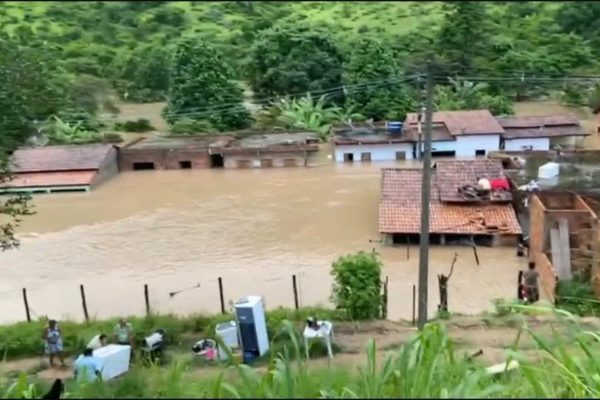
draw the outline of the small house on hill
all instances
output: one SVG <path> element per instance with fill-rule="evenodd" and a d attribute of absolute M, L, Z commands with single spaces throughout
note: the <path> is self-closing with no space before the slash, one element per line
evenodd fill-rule
<path fill-rule="evenodd" d="M 430 232 L 432 243 L 445 244 L 447 239 L 456 239 L 471 238 L 477 242 L 488 244 L 515 244 L 522 231 L 511 203 L 512 197 L 507 190 L 492 191 L 491 195 L 484 199 L 461 195 L 461 188 L 470 185 L 476 185 L 478 178 L 494 179 L 503 177 L 501 162 L 493 160 L 466 160 L 462 161 L 441 161 L 436 164 L 431 176 L 430 219 Z M 379 232 L 390 237 L 394 243 L 404 243 L 408 241 L 418 241 L 420 234 L 422 169 L 383 168 L 382 175 L 381 197 L 379 207 Z"/>
<path fill-rule="evenodd" d="M 35 148 L 22 148 L 15 151 L 12 155 L 10 161 L 10 167 L 14 177 L 0 187 L 0 193 L 15 192 L 44 193 L 74 191 L 88 191 L 118 173 L 117 150 L 113 145 L 65 145 L 63 146 L 50 146 Z"/>
<path fill-rule="evenodd" d="M 498 117 L 497 120 L 504 130 L 502 137 L 501 149 L 508 151 L 525 151 L 536 150 L 547 151 L 556 145 L 563 147 L 575 147 L 577 139 L 589 135 L 583 128 L 577 119 L 571 115 L 553 115 L 549 116 L 531 116 L 509 117 Z"/>

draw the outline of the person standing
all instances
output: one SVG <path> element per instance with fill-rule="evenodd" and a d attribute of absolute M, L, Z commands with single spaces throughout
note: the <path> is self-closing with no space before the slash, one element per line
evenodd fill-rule
<path fill-rule="evenodd" d="M 101 373 L 101 361 L 97 358 L 93 356 L 93 350 L 90 348 L 86 348 L 81 356 L 80 355 L 74 363 L 74 374 L 75 378 L 79 381 L 93 382 L 100 377 Z"/>
<path fill-rule="evenodd" d="M 54 358 L 56 355 L 59 359 L 63 367 L 66 367 L 62 354 L 63 348 L 62 335 L 56 320 L 50 320 L 48 324 L 44 329 L 42 336 L 45 344 L 45 351 L 49 358 L 50 366 L 53 367 L 54 365 Z"/>
<path fill-rule="evenodd" d="M 115 327 L 113 332 L 115 341 L 117 344 L 124 345 L 129 345 L 133 348 L 134 347 L 133 332 L 131 325 L 125 318 L 121 318 L 118 323 Z"/>
<path fill-rule="evenodd" d="M 537 302 L 539 299 L 539 284 L 538 286 L 539 274 L 536 268 L 535 262 L 529 262 L 528 270 L 523 272 L 523 283 L 526 290 L 527 296 L 527 302 L 531 304 Z"/>

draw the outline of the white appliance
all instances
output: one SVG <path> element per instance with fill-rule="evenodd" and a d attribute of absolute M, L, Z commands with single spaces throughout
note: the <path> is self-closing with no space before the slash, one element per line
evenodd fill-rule
<path fill-rule="evenodd" d="M 120 345 L 111 344 L 93 351 L 93 355 L 100 360 L 102 371 L 102 379 L 107 380 L 112 379 L 125 373 L 129 370 L 129 366 L 131 350 L 131 346 L 127 345 Z"/>
<path fill-rule="evenodd" d="M 256 356 L 263 356 L 269 349 L 269 342 L 267 330 L 263 300 L 262 296 L 248 296 L 235 303 L 235 308 L 236 318 L 239 328 L 241 344 L 242 349 L 245 353 L 249 352 Z"/>
<path fill-rule="evenodd" d="M 550 179 L 555 177 L 559 175 L 560 166 L 558 163 L 550 162 L 540 166 L 538 169 L 538 178 L 543 179 Z"/>
<path fill-rule="evenodd" d="M 235 321 L 229 321 L 229 322 L 218 324 L 215 329 L 215 332 L 218 337 L 220 337 L 224 345 L 230 349 L 234 349 L 239 347 L 238 334 L 237 325 Z M 228 358 L 226 351 L 219 344 L 218 349 L 218 354 L 220 359 L 224 360 Z"/>

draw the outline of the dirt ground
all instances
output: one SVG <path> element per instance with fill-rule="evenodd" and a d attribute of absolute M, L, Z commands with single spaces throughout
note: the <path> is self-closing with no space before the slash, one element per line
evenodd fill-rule
<path fill-rule="evenodd" d="M 354 368 L 364 364 L 366 357 L 365 349 L 369 339 L 374 339 L 378 350 L 378 360 L 383 361 L 385 355 L 393 353 L 414 334 L 418 331 L 408 323 L 400 323 L 389 321 L 372 321 L 364 323 L 338 323 L 334 325 L 334 343 L 340 348 L 331 362 L 326 358 L 314 358 L 309 361 L 309 365 L 317 367 L 321 366 L 336 365 Z M 480 350 L 484 353 L 477 359 L 485 364 L 492 365 L 506 361 L 506 352 L 515 342 L 522 321 L 519 316 L 511 316 L 506 318 L 455 316 L 445 323 L 449 333 L 455 341 L 459 354 L 474 354 Z M 42 379 L 51 380 L 58 378 L 66 379 L 72 377 L 72 359 L 67 359 L 67 368 L 48 368 L 47 361 L 40 358 L 28 358 L 19 360 L 5 362 L 0 364 L 0 373 L 5 374 L 25 371 Z M 528 327 L 541 334 L 550 333 L 553 328 L 559 332 L 565 326 L 553 316 L 537 316 L 525 318 Z M 533 359 L 539 357 L 532 339 L 527 335 L 522 335 L 518 347 L 526 357 Z M 222 371 L 218 366 L 192 369 L 188 373 L 205 376 Z M 586 327 L 595 330 L 600 330 L 600 320 L 596 318 L 587 318 L 580 321 Z M 265 370 L 267 366 L 259 366 L 257 370 Z"/>

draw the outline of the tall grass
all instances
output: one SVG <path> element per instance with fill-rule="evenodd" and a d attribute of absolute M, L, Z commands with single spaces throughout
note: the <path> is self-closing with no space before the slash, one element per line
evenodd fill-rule
<path fill-rule="evenodd" d="M 525 324 L 515 336 L 514 345 L 506 349 L 507 358 L 519 360 L 521 367 L 496 377 L 488 376 L 483 365 L 460 354 L 442 322 L 430 323 L 395 352 L 380 359 L 374 340 L 365 345 L 365 362 L 359 367 L 315 364 L 304 361 L 302 345 L 293 323 L 284 321 L 283 325 L 288 335 L 287 344 L 272 354 L 265 369 L 261 371 L 242 364 L 237 364 L 200 375 L 183 364 L 177 363 L 167 367 L 135 368 L 122 378 L 102 383 L 86 384 L 66 383 L 69 397 L 84 398 L 148 397 L 159 398 L 205 397 L 222 398 L 409 398 L 441 398 L 548 397 L 555 398 L 598 397 L 600 393 L 600 363 L 597 358 L 600 342 L 598 334 L 585 328 L 569 312 L 554 310 L 562 331 L 554 330 L 547 336 Z M 42 392 L 21 376 L 17 383 L 5 382 L 0 387 L 0 394 L 6 397 L 27 396 Z M 519 349 L 519 342 L 527 335 L 533 339 L 537 353 L 537 359 L 527 358 Z M 532 311 L 532 307 L 522 306 L 522 311 Z"/>
<path fill-rule="evenodd" d="M 233 315 L 229 314 L 213 316 L 198 315 L 180 316 L 165 314 L 147 317 L 129 317 L 128 320 L 132 325 L 136 339 L 140 340 L 160 327 L 165 330 L 168 343 L 176 346 L 187 345 L 186 337 L 193 336 L 198 340 L 203 337 L 213 337 L 216 325 L 222 322 L 233 320 Z M 10 359 L 39 356 L 43 354 L 43 343 L 41 339 L 42 331 L 47 322 L 43 319 L 38 321 L 26 322 L 0 326 L 0 359 Z M 81 351 L 93 336 L 102 332 L 111 336 L 118 318 L 103 320 L 93 320 L 84 323 L 71 321 L 59 321 L 59 325 L 62 331 L 66 354 L 74 354 Z M 302 321 L 309 316 L 317 315 L 319 318 L 337 321 L 345 319 L 345 315 L 338 311 L 319 308 L 303 308 L 299 310 L 292 310 L 284 308 L 277 308 L 267 312 L 266 317 L 270 337 L 278 336 L 283 320 Z"/>

